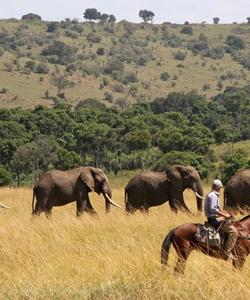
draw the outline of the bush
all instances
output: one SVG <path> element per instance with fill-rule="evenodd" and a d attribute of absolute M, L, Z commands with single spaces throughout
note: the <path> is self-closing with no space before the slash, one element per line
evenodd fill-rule
<path fill-rule="evenodd" d="M 59 23 L 57 22 L 49 22 L 47 25 L 47 32 L 53 33 L 57 31 L 59 27 Z"/>
<path fill-rule="evenodd" d="M 104 94 L 105 100 L 111 103 L 113 102 L 113 95 L 109 92 L 105 92 Z"/>
<path fill-rule="evenodd" d="M 239 49 L 243 49 L 245 48 L 245 44 L 243 40 L 239 37 L 233 35 L 229 35 L 226 40 L 226 44 L 234 49 L 238 50 Z"/>
<path fill-rule="evenodd" d="M 184 60 L 186 57 L 186 53 L 178 51 L 179 52 L 177 52 L 174 54 L 174 58 L 177 60 Z"/>
<path fill-rule="evenodd" d="M 184 26 L 180 32 L 184 34 L 191 35 L 192 35 L 193 31 L 193 28 L 190 26 Z"/>
<path fill-rule="evenodd" d="M 35 67 L 34 72 L 37 73 L 41 74 L 45 74 L 49 73 L 49 69 L 47 65 L 43 63 L 40 63 Z"/>
<path fill-rule="evenodd" d="M 10 184 L 11 180 L 12 176 L 11 178 L 11 173 L 7 170 L 6 170 L 4 166 L 0 164 L 0 186 L 4 186 Z"/>
<path fill-rule="evenodd" d="M 208 45 L 207 41 L 205 40 L 200 40 L 196 41 L 194 43 L 190 44 L 188 48 L 195 54 L 202 53 L 200 54 L 205 54 L 207 53 L 209 48 Z"/>
<path fill-rule="evenodd" d="M 124 68 L 124 66 L 122 62 L 117 58 L 113 58 L 112 60 L 108 61 L 108 62 L 105 67 L 104 69 L 105 73 L 111 74 L 111 76 L 114 71 L 123 72 Z"/>
<path fill-rule="evenodd" d="M 105 51 L 103 47 L 99 47 L 101 48 L 98 48 L 96 52 L 98 56 L 99 55 L 101 56 L 105 54 Z"/>
<path fill-rule="evenodd" d="M 124 88 L 122 84 L 115 84 L 113 88 L 114 92 L 120 93 L 124 93 Z"/>
<path fill-rule="evenodd" d="M 132 72 L 127 72 L 129 73 L 125 73 L 123 81 L 124 84 L 130 83 L 134 83 L 137 82 L 137 78 L 136 74 Z"/>
<path fill-rule="evenodd" d="M 61 41 L 54 41 L 53 45 L 51 45 L 47 47 L 42 50 L 42 55 L 47 56 L 50 63 L 58 63 L 64 65 L 68 64 L 68 63 L 72 62 L 76 59 L 76 55 L 77 49 L 74 47 L 68 45 Z M 53 58 L 53 59 L 50 58 L 54 57 Z"/>
<path fill-rule="evenodd" d="M 87 37 L 87 40 L 91 43 L 99 43 L 101 41 L 101 37 L 98 36 L 92 33 L 89 33 Z"/>
<path fill-rule="evenodd" d="M 161 80 L 166 81 L 170 78 L 170 76 L 168 72 L 163 72 L 162 74 L 161 72 L 160 78 Z"/>
<path fill-rule="evenodd" d="M 209 50 L 209 57 L 213 59 L 222 59 L 224 56 L 224 51 L 222 47 L 216 47 L 218 48 L 213 48 Z"/>

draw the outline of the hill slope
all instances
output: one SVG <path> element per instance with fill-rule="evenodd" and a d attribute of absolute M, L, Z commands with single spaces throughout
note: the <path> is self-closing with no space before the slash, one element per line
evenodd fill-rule
<path fill-rule="evenodd" d="M 242 86 L 250 84 L 249 60 L 250 26 L 245 24 L 211 25 L 204 24 L 186 25 L 163 24 L 161 25 L 135 24 L 124 21 L 117 24 L 108 24 L 82 23 L 75 21 L 66 21 L 50 23 L 33 21 L 0 20 L 0 107 L 33 107 L 39 104 L 52 105 L 61 101 L 63 96 L 57 98 L 58 89 L 53 85 L 55 77 L 59 74 L 68 81 L 70 88 L 59 91 L 65 94 L 66 101 L 73 105 L 87 98 L 95 98 L 104 102 L 108 105 L 114 104 L 125 106 L 131 103 L 150 101 L 157 97 L 165 97 L 168 93 L 176 91 L 186 91 L 194 89 L 210 98 L 229 85 Z M 229 35 L 237 38 L 231 43 L 226 41 Z M 245 47 L 240 47 L 239 42 L 243 41 Z M 186 33 L 191 26 L 192 34 Z"/>

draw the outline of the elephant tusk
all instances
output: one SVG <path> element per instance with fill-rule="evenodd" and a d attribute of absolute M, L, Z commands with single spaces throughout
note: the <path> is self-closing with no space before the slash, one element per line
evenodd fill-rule
<path fill-rule="evenodd" d="M 0 202 L 0 207 L 3 208 L 9 209 L 10 207 L 7 206 L 1 203 Z"/>
<path fill-rule="evenodd" d="M 203 199 L 205 198 L 203 197 L 196 192 L 195 193 L 195 194 L 198 198 Z"/>
<path fill-rule="evenodd" d="M 123 208 L 121 206 L 113 202 L 110 197 L 109 197 L 107 193 L 104 194 L 105 196 L 112 205 L 118 207 L 119 208 Z"/>

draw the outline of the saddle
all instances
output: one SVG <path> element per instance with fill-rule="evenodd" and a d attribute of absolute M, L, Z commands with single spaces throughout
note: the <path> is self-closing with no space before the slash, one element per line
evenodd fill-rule
<path fill-rule="evenodd" d="M 206 245 L 209 247 L 219 247 L 223 249 L 225 245 L 227 237 L 227 234 L 219 230 L 220 231 L 217 230 L 207 222 L 203 223 L 205 224 L 197 224 L 197 230 L 195 236 L 196 240 L 201 243 Z"/>

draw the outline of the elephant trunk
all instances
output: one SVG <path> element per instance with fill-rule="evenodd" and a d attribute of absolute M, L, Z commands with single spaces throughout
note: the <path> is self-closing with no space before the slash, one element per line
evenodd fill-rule
<path fill-rule="evenodd" d="M 201 182 L 197 182 L 197 183 L 193 185 L 192 189 L 194 192 L 196 196 L 197 203 L 197 207 L 198 211 L 202 212 L 203 200 L 204 199 L 203 196 L 203 189 L 202 184 Z"/>

